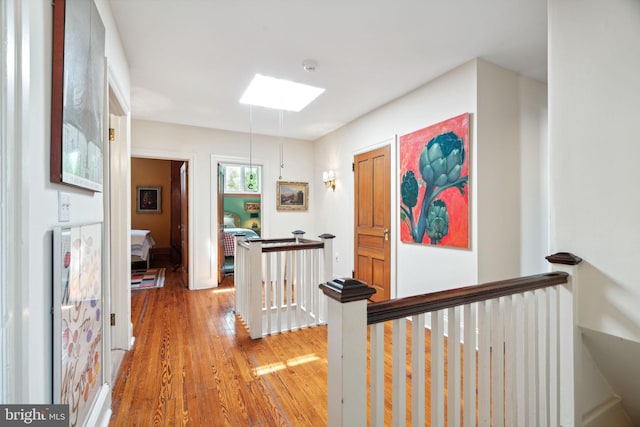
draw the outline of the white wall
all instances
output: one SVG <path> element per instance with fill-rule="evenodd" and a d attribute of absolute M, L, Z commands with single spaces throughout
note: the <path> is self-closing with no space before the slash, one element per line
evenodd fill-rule
<path fill-rule="evenodd" d="M 547 140 L 540 135 L 545 123 L 542 119 L 546 104 L 546 86 L 481 60 L 472 60 L 402 97 L 366 115 L 317 141 L 315 145 L 315 173 L 318 177 L 324 169 L 333 168 L 337 173 L 337 187 L 335 192 L 323 191 L 319 182 L 316 203 L 324 208 L 317 220 L 336 235 L 334 250 L 340 257 L 333 267 L 336 276 L 350 276 L 353 268 L 353 175 L 351 168 L 354 153 L 363 151 L 396 135 L 402 135 L 465 112 L 471 113 L 470 128 L 470 170 L 471 250 L 464 250 L 399 243 L 397 233 L 399 218 L 397 189 L 399 185 L 397 161 L 392 164 L 392 183 L 396 196 L 392 198 L 392 238 L 396 243 L 396 264 L 392 281 L 392 296 L 405 296 L 520 275 L 523 265 L 542 265 L 534 258 L 546 255 L 538 250 L 525 252 L 520 249 L 522 231 L 533 225 L 540 229 L 539 216 L 521 218 L 520 192 L 530 187 L 542 167 L 537 165 L 520 173 L 520 144 L 525 144 L 536 160 L 542 162 L 546 159 L 539 153 Z M 529 202 L 543 205 L 541 191 L 528 196 Z M 535 248 L 547 245 L 539 242 L 540 236 L 527 236 Z M 483 204 L 477 202 L 481 191 Z"/>
<path fill-rule="evenodd" d="M 58 192 L 63 191 L 71 194 L 71 224 L 103 221 L 103 197 L 101 193 L 95 193 L 49 183 L 50 127 L 52 56 L 52 7 L 49 1 L 27 0 L 6 3 L 20 13 L 21 19 L 17 24 L 19 54 L 16 58 L 16 84 L 18 91 L 11 102 L 19 109 L 16 121 L 9 125 L 15 125 L 17 140 L 9 142 L 15 144 L 15 168 L 21 172 L 14 183 L 18 195 L 11 214 L 16 216 L 16 253 L 11 255 L 15 263 L 12 267 L 19 271 L 20 285 L 11 302 L 12 316 L 16 317 L 11 337 L 12 345 L 18 350 L 10 355 L 9 361 L 12 374 L 11 402 L 48 403 L 52 401 L 52 353 L 53 349 L 51 309 L 52 303 L 52 227 L 59 225 L 57 216 Z M 123 86 L 128 101 L 128 72 L 122 70 L 113 78 Z M 111 38 L 114 27 L 107 25 L 107 35 Z M 116 54 L 113 46 L 108 48 L 107 55 Z"/>
<path fill-rule="evenodd" d="M 605 372 L 615 368 L 617 378 L 627 378 L 627 384 L 617 386 L 615 392 L 622 395 L 624 405 L 636 425 L 640 424 L 640 385 L 628 373 L 637 371 L 637 360 L 631 363 L 621 339 L 629 340 L 625 346 L 640 346 L 640 285 L 636 268 L 640 251 L 640 222 L 637 217 L 640 207 L 637 186 L 637 163 L 640 153 L 637 124 L 640 110 L 640 2 L 633 0 L 615 0 L 604 2 L 593 0 L 550 0 L 549 5 L 549 59 L 550 195 L 550 240 L 552 251 L 570 251 L 584 259 L 580 274 L 578 315 L 580 324 L 586 328 L 616 338 L 607 340 L 611 345 L 596 360 Z"/>
<path fill-rule="evenodd" d="M 192 183 L 190 205 L 191 222 L 190 227 L 191 260 L 192 272 L 190 288 L 198 289 L 217 286 L 217 190 L 216 165 L 220 162 L 249 162 L 249 134 L 156 122 L 133 120 L 132 125 L 132 155 L 152 158 L 193 159 L 189 166 Z M 322 233 L 331 231 L 319 228 L 313 219 L 318 207 L 312 202 L 320 177 L 313 174 L 312 144 L 307 141 L 284 139 L 253 134 L 252 162 L 263 166 L 262 194 L 262 236 L 266 238 L 290 237 L 292 231 L 299 229 L 307 232 L 306 237 L 313 238 Z M 294 181 L 309 182 L 309 210 L 305 212 L 277 212 L 276 207 L 276 183 L 280 174 L 280 142 L 284 143 L 284 159 L 285 167 L 282 172 L 283 181 Z"/>
<path fill-rule="evenodd" d="M 580 319 L 582 324 L 594 330 L 612 334 L 640 342 L 640 286 L 635 268 L 640 254 L 640 222 L 638 216 L 640 205 L 637 188 L 637 165 L 640 154 L 637 123 L 640 116 L 640 2 L 632 0 L 615 0 L 604 4 L 596 0 L 580 1 L 554 1 L 550 2 L 550 63 L 549 84 L 551 180 L 551 242 L 553 249 L 571 251 L 586 260 L 580 292 Z"/>

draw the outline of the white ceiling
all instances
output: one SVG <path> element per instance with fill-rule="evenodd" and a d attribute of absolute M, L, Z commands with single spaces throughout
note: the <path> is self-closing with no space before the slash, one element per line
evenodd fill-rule
<path fill-rule="evenodd" d="M 132 91 L 132 116 L 136 118 L 245 132 L 250 131 L 249 107 L 238 102 L 255 73 L 288 79 L 326 89 L 325 93 L 300 113 L 284 112 L 282 127 L 276 110 L 253 107 L 251 125 L 253 133 L 314 140 L 422 85 L 449 70 L 474 58 L 479 57 L 538 80 L 546 81 L 547 59 L 547 0 L 166 0 L 109 0 L 130 66 Z M 317 70 L 311 73 L 303 70 L 302 61 L 310 58 L 318 62 Z"/>

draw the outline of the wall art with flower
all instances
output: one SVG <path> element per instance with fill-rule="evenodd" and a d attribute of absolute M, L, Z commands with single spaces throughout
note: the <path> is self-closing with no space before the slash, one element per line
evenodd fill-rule
<path fill-rule="evenodd" d="M 103 293 L 102 248 L 102 223 L 60 227 L 54 228 L 54 287 L 53 291 L 54 307 L 54 403 L 69 404 L 69 426 L 77 426 L 84 425 L 98 392 L 104 381 L 103 372 Z"/>
<path fill-rule="evenodd" d="M 400 137 L 400 221 L 400 235 L 403 242 L 461 248 L 470 248 L 469 231 L 469 114 L 466 113 Z"/>

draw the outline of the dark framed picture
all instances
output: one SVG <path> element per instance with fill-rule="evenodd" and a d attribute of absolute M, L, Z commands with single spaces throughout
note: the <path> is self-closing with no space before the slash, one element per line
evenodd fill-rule
<path fill-rule="evenodd" d="M 103 142 L 105 138 L 105 89 L 106 85 L 105 58 L 105 29 L 94 1 L 74 0 L 56 0 L 54 4 L 53 31 L 51 130 L 50 181 L 100 192 L 103 188 Z"/>
<path fill-rule="evenodd" d="M 136 213 L 161 213 L 161 186 L 136 186 Z"/>
<path fill-rule="evenodd" d="M 277 210 L 282 211 L 304 211 L 308 210 L 308 183 L 304 182 L 289 182 L 279 181 L 277 184 Z"/>

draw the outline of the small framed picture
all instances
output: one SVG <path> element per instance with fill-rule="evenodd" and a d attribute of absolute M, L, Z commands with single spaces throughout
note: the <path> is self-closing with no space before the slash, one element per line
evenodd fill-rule
<path fill-rule="evenodd" d="M 136 213 L 161 213 L 161 186 L 136 186 Z"/>
<path fill-rule="evenodd" d="M 256 213 L 260 212 L 260 202 L 250 201 L 252 202 L 248 201 L 244 203 L 244 210 L 249 213 Z"/>
<path fill-rule="evenodd" d="M 304 182 L 291 182 L 277 181 L 277 210 L 282 211 L 304 211 L 308 210 L 308 183 Z"/>

